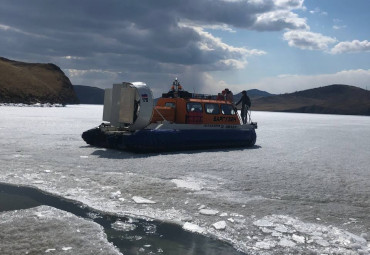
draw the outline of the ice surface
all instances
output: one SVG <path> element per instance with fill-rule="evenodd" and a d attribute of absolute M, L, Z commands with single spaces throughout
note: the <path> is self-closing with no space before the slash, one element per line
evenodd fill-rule
<path fill-rule="evenodd" d="M 293 233 L 292 238 L 293 240 L 298 243 L 303 243 L 301 244 L 305 243 L 305 237 L 303 236 L 301 236 L 294 234 Z"/>
<path fill-rule="evenodd" d="M 123 231 L 131 231 L 135 229 L 136 229 L 136 225 L 131 223 L 119 221 L 117 221 L 113 223 L 112 226 L 113 229 Z"/>
<path fill-rule="evenodd" d="M 133 196 L 132 199 L 135 203 L 140 204 L 155 204 L 156 202 L 149 199 L 144 198 L 139 196 Z"/>
<path fill-rule="evenodd" d="M 115 192 L 111 192 L 110 197 L 112 199 L 119 199 L 121 195 L 121 191 L 117 191 Z"/>
<path fill-rule="evenodd" d="M 185 222 L 183 226 L 183 229 L 187 230 L 187 231 L 199 233 L 203 234 L 206 233 L 206 230 L 203 228 L 193 223 L 187 222 Z"/>
<path fill-rule="evenodd" d="M 194 229 L 230 242 L 237 248 L 250 254 L 303 254 L 307 253 L 354 254 L 370 252 L 369 242 L 361 234 L 369 235 L 370 223 L 370 170 L 370 117 L 254 112 L 251 119 L 258 122 L 256 147 L 248 149 L 229 149 L 141 154 L 110 150 L 88 146 L 81 138 L 82 132 L 101 124 L 102 106 L 76 105 L 58 108 L 0 107 L 0 182 L 32 186 L 57 195 L 78 201 L 98 210 L 117 214 L 159 219 L 184 225 L 184 229 Z M 224 231 L 218 231 L 211 225 L 224 219 L 226 213 L 229 220 Z M 212 216 L 200 214 L 200 205 L 221 213 Z M 69 252 L 75 252 L 75 245 L 45 246 L 41 253 L 53 248 L 72 247 Z M 156 203 L 138 204 L 132 197 L 142 198 Z M 46 216 L 42 213 L 39 220 L 44 220 Z M 14 231 L 21 231 L 20 227 Z"/>
<path fill-rule="evenodd" d="M 255 225 L 261 227 L 268 227 L 273 226 L 273 223 L 269 221 L 263 219 L 259 219 L 261 220 L 258 220 L 252 223 Z"/>
<path fill-rule="evenodd" d="M 219 221 L 211 225 L 217 230 L 224 230 L 227 226 L 226 222 L 224 221 Z"/>
<path fill-rule="evenodd" d="M 284 238 L 282 238 L 278 244 L 281 246 L 286 247 L 294 247 L 296 244 L 292 241 L 288 239 Z"/>
<path fill-rule="evenodd" d="M 200 214 L 213 216 L 217 214 L 218 214 L 219 211 L 211 209 L 200 209 L 199 212 Z"/>
<path fill-rule="evenodd" d="M 259 249 L 263 249 L 261 250 L 265 249 L 267 250 L 272 248 L 276 246 L 276 244 L 275 243 L 270 241 L 264 240 L 265 241 L 260 241 L 256 242 L 255 247 Z"/>
<path fill-rule="evenodd" d="M 186 189 L 198 191 L 202 190 L 202 185 L 198 182 L 196 180 L 192 180 L 191 178 L 186 179 L 188 180 L 176 179 L 172 179 L 171 181 L 176 184 L 176 186 L 180 188 L 184 188 Z"/>
<path fill-rule="evenodd" d="M 64 254 L 65 251 L 71 251 L 75 254 L 87 255 L 96 254 L 106 254 L 115 255 L 121 254 L 112 244 L 107 241 L 106 236 L 102 227 L 94 222 L 85 220 L 70 213 L 46 206 L 41 206 L 30 209 L 5 212 L 0 213 L 0 254 L 41 254 L 45 253 L 56 254 Z M 76 229 L 80 230 L 78 233 Z"/>

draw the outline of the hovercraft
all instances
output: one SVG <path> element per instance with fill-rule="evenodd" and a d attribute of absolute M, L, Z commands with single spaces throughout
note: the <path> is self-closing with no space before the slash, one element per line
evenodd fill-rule
<path fill-rule="evenodd" d="M 155 107 L 151 89 L 143 82 L 124 82 L 120 84 L 113 84 L 113 88 L 105 89 L 104 100 L 103 123 L 98 127 L 85 131 L 82 136 L 86 143 L 93 146 L 138 152 L 151 152 L 234 147 L 249 147 L 255 145 L 257 123 L 251 122 L 250 117 L 248 123 L 243 124 L 233 103 L 222 99 L 218 99 L 214 96 L 190 93 L 182 89 L 176 78 L 171 90 L 158 99 Z"/>

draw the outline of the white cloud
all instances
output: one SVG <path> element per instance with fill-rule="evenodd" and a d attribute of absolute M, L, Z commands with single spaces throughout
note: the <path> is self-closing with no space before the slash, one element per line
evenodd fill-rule
<path fill-rule="evenodd" d="M 292 30 L 285 33 L 284 34 L 284 40 L 288 41 L 289 46 L 294 47 L 301 48 L 299 49 L 316 50 L 327 50 L 329 46 L 329 45 L 335 43 L 337 40 L 334 38 L 322 35 L 323 34 L 302 30 Z"/>
<path fill-rule="evenodd" d="M 71 56 L 68 55 L 68 56 L 61 57 L 65 59 L 70 59 L 74 60 L 85 59 L 83 57 Z"/>
<path fill-rule="evenodd" d="M 74 69 L 63 69 L 63 70 L 70 79 L 72 83 L 77 85 L 77 84 L 93 86 L 101 87 L 104 86 L 110 86 L 114 83 L 118 81 L 123 81 L 121 72 L 114 72 L 105 70 L 95 69 L 84 70 Z"/>
<path fill-rule="evenodd" d="M 266 54 L 265 50 L 249 48 L 248 45 L 239 46 L 215 36 L 214 30 L 228 31 L 232 33 L 239 30 L 270 31 L 287 31 L 284 36 L 291 46 L 312 50 L 326 50 L 329 44 L 336 42 L 335 38 L 328 37 L 317 33 L 310 32 L 305 18 L 300 16 L 295 10 L 305 10 L 304 0 L 195 0 L 181 1 L 165 0 L 161 1 L 143 0 L 137 1 L 89 0 L 89 12 L 86 11 L 86 3 L 82 1 L 64 0 L 51 5 L 37 4 L 27 1 L 3 0 L 4 2 L 0 11 L 1 22 L 0 27 L 0 36 L 7 40 L 0 40 L 0 47 L 8 56 L 47 62 L 53 61 L 66 71 L 74 84 L 108 86 L 113 82 L 124 80 L 131 81 L 135 80 L 150 81 L 152 87 L 159 90 L 165 86 L 166 82 L 177 76 L 182 77 L 185 83 L 206 86 L 211 71 L 223 71 L 244 68 L 250 56 L 261 56 Z M 43 15 L 35 15 L 31 13 L 40 13 Z"/>
<path fill-rule="evenodd" d="M 333 25 L 333 29 L 337 30 L 344 29 L 348 26 L 344 25 Z"/>
<path fill-rule="evenodd" d="M 227 52 L 232 53 L 236 53 L 241 55 L 245 55 L 247 51 L 243 48 L 237 47 L 232 46 L 225 43 L 219 38 L 214 36 L 210 33 L 203 30 L 203 28 L 199 27 L 190 27 L 193 29 L 200 35 L 201 39 L 201 45 L 204 45 L 202 46 L 208 50 L 206 51 L 212 50 L 221 49 Z"/>
<path fill-rule="evenodd" d="M 224 60 L 220 60 L 217 64 L 221 67 L 223 66 L 228 67 L 232 67 L 234 69 L 242 69 L 246 66 L 247 62 L 246 60 L 242 61 L 240 61 L 233 59 L 226 59 Z"/>
<path fill-rule="evenodd" d="M 288 10 L 297 9 L 304 9 L 307 7 L 304 7 L 303 2 L 304 4 L 304 0 L 275 0 L 275 5 L 279 7 L 279 8 L 290 9 Z"/>
<path fill-rule="evenodd" d="M 364 88 L 369 85 L 370 75 L 370 69 L 366 70 L 362 69 L 355 70 L 345 70 L 335 73 L 330 74 L 308 75 L 280 75 L 276 77 L 270 77 L 263 79 L 258 82 L 248 85 L 249 88 L 255 88 L 278 94 L 283 93 L 288 93 L 323 86 L 335 84 L 343 84 L 356 86 Z"/>
<path fill-rule="evenodd" d="M 0 24 L 0 30 L 13 32 L 29 36 L 41 38 L 47 38 L 46 36 L 35 33 L 30 33 L 14 27 L 9 26 L 2 24 Z"/>
<path fill-rule="evenodd" d="M 231 26 L 224 24 L 218 24 L 214 25 L 210 24 L 204 24 L 206 25 L 202 25 L 200 26 L 204 29 L 219 30 L 226 31 L 232 33 L 236 33 L 236 32 Z M 194 25 L 195 27 L 195 24 Z"/>
<path fill-rule="evenodd" d="M 353 42 L 348 41 L 339 43 L 332 48 L 330 52 L 333 54 L 349 53 L 360 52 L 370 52 L 370 42 L 366 40 L 362 41 L 356 40 L 351 41 Z"/>
<path fill-rule="evenodd" d="M 250 50 L 249 51 L 247 48 L 246 53 L 251 56 L 253 55 L 258 56 L 266 55 L 267 53 L 266 51 L 254 49 Z"/>
<path fill-rule="evenodd" d="M 324 15 L 325 16 L 329 14 L 325 11 L 319 10 L 321 9 L 317 7 L 313 10 L 308 11 L 312 14 L 317 14 Z"/>
<path fill-rule="evenodd" d="M 276 11 L 268 12 L 257 15 L 257 19 L 253 27 L 254 29 L 264 31 L 277 31 L 289 28 L 290 29 L 309 29 L 309 27 L 306 23 L 306 18 L 301 18 L 296 14 L 290 11 L 284 10 L 278 10 Z"/>

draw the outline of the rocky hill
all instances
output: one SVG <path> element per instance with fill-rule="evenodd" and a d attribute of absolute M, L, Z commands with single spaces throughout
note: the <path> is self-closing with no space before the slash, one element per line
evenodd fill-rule
<path fill-rule="evenodd" d="M 270 111 L 289 112 L 310 113 L 333 114 L 360 115 L 370 115 L 370 92 L 360 88 L 352 86 L 336 84 L 292 93 L 260 98 L 252 100 L 252 110 Z"/>
<path fill-rule="evenodd" d="M 250 98 L 251 100 L 255 100 L 259 98 L 264 97 L 274 96 L 274 94 L 270 94 L 269 92 L 263 91 L 256 89 L 250 89 L 252 90 L 247 90 L 247 94 Z M 233 98 L 234 102 L 238 102 L 240 99 L 242 95 L 241 91 L 240 93 L 235 94 Z"/>
<path fill-rule="evenodd" d="M 0 103 L 24 103 L 28 104 L 43 103 L 75 104 L 79 102 L 72 85 L 69 79 L 58 66 L 51 64 L 27 63 L 15 61 L 0 57 Z"/>
<path fill-rule="evenodd" d="M 104 104 L 104 89 L 89 86 L 81 85 L 73 85 L 74 89 L 81 104 Z"/>

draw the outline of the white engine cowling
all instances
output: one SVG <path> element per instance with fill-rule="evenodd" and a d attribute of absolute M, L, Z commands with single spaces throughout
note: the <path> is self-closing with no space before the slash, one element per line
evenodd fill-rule
<path fill-rule="evenodd" d="M 105 89 L 103 119 L 103 121 L 108 121 L 113 126 L 123 128 L 127 128 L 132 131 L 145 128 L 150 122 L 152 118 L 154 103 L 152 92 L 150 88 L 145 83 L 139 82 L 124 82 L 120 84 L 113 84 L 113 89 Z"/>

